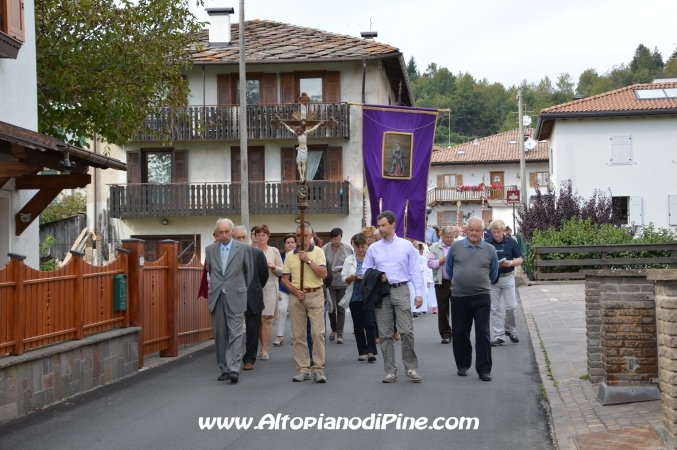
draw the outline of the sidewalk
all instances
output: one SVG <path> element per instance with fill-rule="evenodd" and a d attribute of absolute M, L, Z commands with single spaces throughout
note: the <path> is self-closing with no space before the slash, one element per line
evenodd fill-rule
<path fill-rule="evenodd" d="M 664 434 L 660 400 L 622 405 L 604 406 L 596 400 L 599 385 L 590 383 L 587 379 L 585 307 L 585 284 L 543 284 L 518 288 L 519 294 L 551 412 L 555 442 L 560 450 L 589 448 L 581 445 L 582 441 L 593 438 L 592 433 L 640 427 L 653 427 L 660 435 Z"/>

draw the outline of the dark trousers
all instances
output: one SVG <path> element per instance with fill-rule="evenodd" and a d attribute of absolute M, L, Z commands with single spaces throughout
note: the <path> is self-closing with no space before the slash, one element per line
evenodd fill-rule
<path fill-rule="evenodd" d="M 259 337 L 259 332 L 261 324 L 261 313 L 256 314 L 252 313 L 248 305 L 245 315 L 246 325 L 246 342 L 245 353 L 243 357 L 243 362 L 255 363 L 257 357 Z"/>
<path fill-rule="evenodd" d="M 470 335 L 474 320 L 476 345 L 476 362 L 475 366 L 478 374 L 491 373 L 492 364 L 491 355 L 491 335 L 490 331 L 491 301 L 490 293 L 461 297 L 451 296 L 451 313 L 453 332 L 453 351 L 457 368 L 470 368 L 472 363 L 472 347 Z"/>
<path fill-rule="evenodd" d="M 373 307 L 363 311 L 363 301 L 350 302 L 349 306 L 351 313 L 357 346 L 358 351 L 358 355 L 377 354 L 377 349 L 375 341 L 377 336 L 375 312 Z"/>
<path fill-rule="evenodd" d="M 435 290 L 438 306 L 438 327 L 439 333 L 442 339 L 452 339 L 452 328 L 450 324 L 450 315 L 451 309 L 450 305 L 451 297 L 451 281 L 443 279 L 441 285 L 435 285 Z"/>

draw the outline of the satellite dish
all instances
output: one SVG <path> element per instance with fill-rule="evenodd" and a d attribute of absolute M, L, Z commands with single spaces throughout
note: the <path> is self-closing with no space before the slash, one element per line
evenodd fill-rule
<path fill-rule="evenodd" d="M 522 120 L 523 122 L 523 126 L 528 127 L 532 122 L 531 116 L 525 115 Z"/>
<path fill-rule="evenodd" d="M 524 144 L 526 149 L 531 150 L 536 147 L 538 143 L 534 139 L 530 138 L 526 140 Z"/>

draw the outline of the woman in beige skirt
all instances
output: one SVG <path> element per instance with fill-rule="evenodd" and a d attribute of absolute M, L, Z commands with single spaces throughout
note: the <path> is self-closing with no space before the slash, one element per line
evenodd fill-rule
<path fill-rule="evenodd" d="M 282 273 L 282 260 L 278 249 L 267 245 L 270 235 L 270 231 L 267 225 L 263 224 L 256 227 L 254 231 L 257 247 L 264 252 L 268 264 L 269 272 L 269 277 L 267 282 L 263 289 L 264 309 L 262 313 L 262 320 L 259 333 L 259 337 L 261 344 L 261 360 L 269 360 L 268 347 L 272 332 L 272 322 L 277 313 L 279 286 L 278 280 Z"/>

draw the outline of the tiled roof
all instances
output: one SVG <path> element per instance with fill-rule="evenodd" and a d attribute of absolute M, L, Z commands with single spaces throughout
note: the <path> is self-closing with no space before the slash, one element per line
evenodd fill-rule
<path fill-rule="evenodd" d="M 635 94 L 634 90 L 639 90 L 669 88 L 677 88 L 677 83 L 656 83 L 636 85 L 629 86 L 597 95 L 546 108 L 541 110 L 541 114 L 569 113 L 585 113 L 623 111 L 648 111 L 652 110 L 677 109 L 677 98 L 651 99 L 638 99 Z"/>
<path fill-rule="evenodd" d="M 431 163 L 435 165 L 465 163 L 520 162 L 519 147 L 517 143 L 511 144 L 510 141 L 518 141 L 519 129 L 513 130 L 478 139 L 478 146 L 473 141 L 451 147 L 433 147 Z M 540 141 L 535 148 L 526 152 L 526 161 L 547 161 L 549 157 L 548 144 Z M 524 135 L 533 136 L 534 128 L 524 128 Z"/>
<path fill-rule="evenodd" d="M 245 22 L 245 48 L 247 63 L 258 62 L 280 62 L 300 60 L 311 60 L 342 59 L 359 60 L 363 57 L 375 57 L 387 55 L 397 57 L 400 53 L 398 48 L 371 40 L 367 40 L 351 36 L 337 34 L 310 28 L 264 20 L 253 20 Z M 204 51 L 193 53 L 193 62 L 239 63 L 239 24 L 234 22 L 231 26 L 231 46 L 209 47 L 209 34 L 207 29 L 201 31 L 197 37 Z"/>

